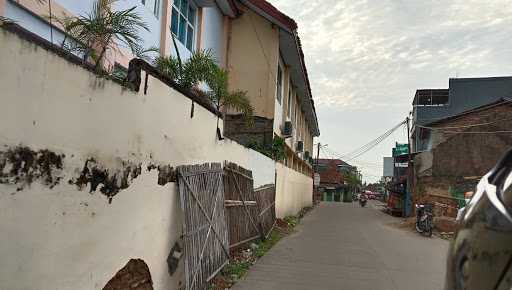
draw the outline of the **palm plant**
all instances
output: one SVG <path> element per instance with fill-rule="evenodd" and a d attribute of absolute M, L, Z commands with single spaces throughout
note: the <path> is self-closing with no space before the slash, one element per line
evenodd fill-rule
<path fill-rule="evenodd" d="M 2 16 L 0 16 L 0 26 L 7 24 L 14 23 L 15 23 L 15 21 L 9 18 Z"/>
<path fill-rule="evenodd" d="M 217 109 L 228 108 L 239 111 L 245 116 L 248 123 L 252 124 L 253 108 L 247 96 L 247 92 L 239 90 L 231 92 L 228 88 L 228 72 L 218 66 L 210 50 L 204 50 L 193 53 L 190 58 L 183 63 L 179 59 L 172 56 L 162 57 L 158 57 L 155 61 L 155 66 L 164 74 L 175 81 L 181 87 L 188 90 L 199 87 L 201 84 L 205 84 L 208 88 L 204 90 L 205 95 L 217 106 Z"/>
<path fill-rule="evenodd" d="M 158 48 L 154 46 L 148 48 L 144 48 L 141 46 L 137 46 L 139 47 L 136 47 L 134 52 L 133 52 L 136 57 L 144 60 L 148 62 L 154 62 L 155 57 L 154 56 L 159 54 L 160 52 L 159 48 Z"/>
<path fill-rule="evenodd" d="M 135 10 L 136 6 L 125 10 L 115 11 L 111 9 L 112 5 L 119 0 L 96 0 L 93 4 L 93 9 L 90 13 L 76 17 L 68 18 L 63 18 L 59 20 L 67 33 L 73 40 L 67 49 L 84 53 L 86 58 L 90 57 L 94 60 L 96 69 L 99 69 L 103 59 L 108 50 L 117 50 L 117 44 L 125 44 L 134 54 L 142 49 L 139 44 L 142 40 L 139 34 L 139 29 L 150 30 L 147 25 Z M 100 52 L 95 58 L 94 51 Z"/>

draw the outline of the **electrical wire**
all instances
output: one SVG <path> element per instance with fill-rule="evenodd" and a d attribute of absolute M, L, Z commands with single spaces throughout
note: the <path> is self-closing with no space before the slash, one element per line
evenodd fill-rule
<path fill-rule="evenodd" d="M 383 168 L 383 163 L 369 162 L 370 161 L 356 160 L 354 158 L 353 163 L 359 166 L 360 167 L 364 167 Z M 342 155 L 331 149 L 327 147 L 322 147 L 322 150 L 324 150 L 330 153 L 330 154 L 328 155 L 333 156 L 336 158 L 340 158 L 341 160 Z"/>
<path fill-rule="evenodd" d="M 374 148 L 401 127 L 405 125 L 408 119 L 406 119 L 376 138 L 349 153 L 342 155 L 329 148 L 321 147 L 320 148 L 324 156 L 332 156 L 336 157 L 346 162 L 354 160 L 354 164 L 363 169 L 369 169 L 367 171 L 374 171 L 377 169 L 383 169 L 383 164 L 379 163 L 375 163 L 367 162 L 367 163 L 355 160 L 358 157 L 364 154 Z M 376 175 L 370 174 L 365 174 L 367 175 L 377 177 L 381 177 Z"/>
<path fill-rule="evenodd" d="M 379 144 L 388 137 L 399 128 L 407 123 L 406 122 L 405 120 L 404 120 L 386 132 L 375 139 L 355 150 L 351 152 L 344 155 L 340 156 L 341 159 L 346 159 L 345 161 L 347 162 L 356 158 L 364 154 Z"/>

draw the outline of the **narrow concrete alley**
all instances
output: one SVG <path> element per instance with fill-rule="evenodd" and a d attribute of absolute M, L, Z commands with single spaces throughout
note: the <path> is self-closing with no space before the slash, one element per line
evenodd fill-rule
<path fill-rule="evenodd" d="M 356 203 L 322 203 L 303 219 L 301 224 L 297 227 L 297 232 L 283 239 L 265 256 L 252 267 L 246 277 L 235 285 L 235 290 L 303 289 L 314 290 L 329 289 L 364 290 L 438 290 L 443 288 L 446 256 L 449 242 L 438 238 L 426 238 L 408 230 L 395 228 L 392 224 L 399 222 L 398 218 L 391 217 L 381 212 L 377 202 L 371 201 L 367 207 L 362 208 Z"/>

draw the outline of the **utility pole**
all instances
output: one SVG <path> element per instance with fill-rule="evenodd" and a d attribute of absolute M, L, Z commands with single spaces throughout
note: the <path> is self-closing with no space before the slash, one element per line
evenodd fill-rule
<path fill-rule="evenodd" d="M 317 145 L 317 155 L 315 164 L 313 172 L 313 181 L 315 181 L 315 175 L 320 173 L 317 173 L 318 169 L 319 161 L 319 154 L 321 145 L 320 141 Z M 318 190 L 318 186 L 315 185 L 315 182 L 313 184 L 313 200 L 315 203 L 315 196 Z"/>
<path fill-rule="evenodd" d="M 319 151 L 320 152 L 321 143 L 319 142 L 317 145 L 317 152 L 316 165 L 316 169 L 318 169 Z M 316 170 L 315 171 L 316 173 Z"/>
<path fill-rule="evenodd" d="M 410 138 L 410 120 L 409 116 L 406 117 L 407 133 L 408 155 L 407 182 L 405 198 L 404 203 L 404 214 L 407 218 L 410 214 L 410 209 L 412 209 L 412 201 L 410 205 L 409 202 L 411 200 L 412 190 L 413 171 L 412 162 L 412 156 Z"/>

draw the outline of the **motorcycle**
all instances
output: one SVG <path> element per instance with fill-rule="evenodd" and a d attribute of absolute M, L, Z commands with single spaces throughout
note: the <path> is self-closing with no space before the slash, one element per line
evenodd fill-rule
<path fill-rule="evenodd" d="M 364 197 L 362 195 L 359 199 L 359 203 L 361 207 L 365 207 L 367 202 L 367 199 Z"/>
<path fill-rule="evenodd" d="M 417 232 L 429 237 L 432 236 L 433 226 L 433 214 L 432 205 L 430 204 L 417 204 L 415 205 L 416 209 L 416 228 Z"/>

